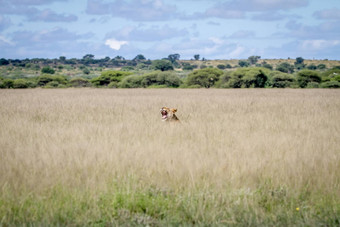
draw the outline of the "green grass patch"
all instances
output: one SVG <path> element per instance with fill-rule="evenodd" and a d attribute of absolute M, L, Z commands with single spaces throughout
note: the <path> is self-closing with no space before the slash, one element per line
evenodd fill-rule
<path fill-rule="evenodd" d="M 307 189 L 295 192 L 284 186 L 274 187 L 269 183 L 265 183 L 254 190 L 249 189 L 205 191 L 200 189 L 177 191 L 178 192 L 161 190 L 154 187 L 143 187 L 124 184 L 109 186 L 107 191 L 99 191 L 66 189 L 61 186 L 57 186 L 41 193 L 23 193 L 14 196 L 9 189 L 1 189 L 0 208 L 1 225 L 59 225 L 85 225 L 96 226 L 119 225 L 140 225 L 161 226 L 166 224 L 175 225 L 222 225 L 281 226 L 304 225 L 311 226 L 340 226 L 340 201 L 336 195 L 328 195 L 312 192 Z"/>

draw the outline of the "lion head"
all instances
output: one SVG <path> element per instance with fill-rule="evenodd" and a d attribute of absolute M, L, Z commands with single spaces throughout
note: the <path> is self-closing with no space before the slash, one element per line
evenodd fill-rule
<path fill-rule="evenodd" d="M 162 120 L 165 121 L 177 121 L 179 120 L 175 114 L 177 111 L 177 109 L 175 108 L 162 107 L 160 110 L 160 112 L 162 116 Z"/>

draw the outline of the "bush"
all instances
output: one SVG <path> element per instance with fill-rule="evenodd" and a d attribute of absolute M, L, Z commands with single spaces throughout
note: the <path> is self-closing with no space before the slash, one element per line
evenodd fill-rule
<path fill-rule="evenodd" d="M 219 80 L 219 78 L 223 75 L 223 71 L 219 69 L 213 68 L 206 68 L 204 69 L 200 69 L 193 72 L 188 75 L 187 80 L 187 85 L 190 86 L 194 85 L 198 85 L 202 87 L 208 88 L 214 86 L 215 82 Z"/>
<path fill-rule="evenodd" d="M 273 70 L 273 66 L 265 62 L 263 62 L 262 65 L 262 67 L 272 70 Z"/>
<path fill-rule="evenodd" d="M 273 71 L 275 72 L 270 73 L 270 85 L 275 88 L 283 88 L 290 87 L 294 84 L 295 80 L 294 76 L 293 76 L 289 74 L 278 71 Z"/>
<path fill-rule="evenodd" d="M 92 84 L 96 86 L 108 86 L 111 82 L 115 82 L 119 83 L 123 78 L 131 74 L 130 72 L 118 71 L 113 70 L 109 70 L 101 73 L 101 76 L 94 78 L 91 81 Z"/>
<path fill-rule="evenodd" d="M 54 74 L 55 72 L 55 70 L 49 67 L 43 67 L 41 71 L 43 73 L 50 74 Z"/>
<path fill-rule="evenodd" d="M 294 71 L 294 66 L 289 64 L 290 63 L 284 62 L 280 64 L 276 67 L 276 70 L 281 72 L 288 73 L 293 73 Z"/>
<path fill-rule="evenodd" d="M 78 78 L 74 78 L 70 80 L 70 83 L 72 87 L 86 87 L 90 86 L 90 84 L 89 80 L 83 78 L 77 77 Z"/>
<path fill-rule="evenodd" d="M 322 83 L 321 82 L 320 87 L 325 88 L 340 88 L 340 82 L 336 81 L 330 81 L 326 82 Z"/>
<path fill-rule="evenodd" d="M 326 65 L 324 64 L 320 64 L 316 67 L 320 70 L 326 69 Z"/>
<path fill-rule="evenodd" d="M 298 83 L 301 88 L 305 88 L 306 87 L 308 83 L 312 82 L 319 83 L 321 82 L 321 78 L 317 72 L 316 71 L 308 70 L 303 70 L 298 73 L 297 78 Z"/>
<path fill-rule="evenodd" d="M 232 72 L 231 77 L 228 84 L 228 87 L 237 88 L 247 88 L 254 87 L 256 88 L 265 87 L 268 78 L 267 74 L 266 69 L 262 68 L 242 68 Z"/>
<path fill-rule="evenodd" d="M 28 88 L 29 86 L 29 84 L 27 80 L 23 79 L 17 79 L 15 80 L 14 80 L 13 84 L 13 88 Z"/>
<path fill-rule="evenodd" d="M 112 82 L 109 84 L 108 83 L 108 88 L 117 88 L 118 86 L 118 82 L 114 81 Z"/>
<path fill-rule="evenodd" d="M 84 68 L 83 71 L 83 73 L 88 75 L 89 73 L 90 75 L 90 70 L 88 68 Z"/>
<path fill-rule="evenodd" d="M 340 69 L 334 68 L 329 70 L 328 70 L 323 73 L 322 74 L 322 79 L 324 82 L 334 80 L 338 80 L 335 78 L 339 78 L 340 74 Z"/>
<path fill-rule="evenodd" d="M 319 88 L 319 83 L 315 82 L 309 82 L 306 87 L 307 88 Z"/>
<path fill-rule="evenodd" d="M 165 71 L 172 70 L 174 69 L 170 61 L 166 60 L 155 60 L 153 61 L 152 62 L 152 69 L 156 70 Z"/>
<path fill-rule="evenodd" d="M 222 64 L 218 64 L 217 67 L 217 68 L 222 70 L 226 68 L 226 66 Z"/>
<path fill-rule="evenodd" d="M 50 82 L 55 81 L 59 84 L 61 84 L 66 85 L 68 82 L 65 76 L 58 76 L 46 75 L 42 75 L 37 78 L 37 85 L 42 87 L 43 86 L 44 86 Z"/>
<path fill-rule="evenodd" d="M 14 80 L 10 79 L 2 79 L 4 80 L 0 80 L 0 88 L 13 88 Z"/>
<path fill-rule="evenodd" d="M 153 87 L 157 87 L 161 86 L 166 87 L 178 87 L 180 86 L 182 82 L 178 76 L 176 74 L 168 72 L 163 72 L 158 71 L 150 73 L 139 76 L 132 75 L 125 78 L 122 81 L 119 85 L 119 87 L 126 88 L 135 88 L 142 87 L 144 88 L 152 86 Z"/>
<path fill-rule="evenodd" d="M 130 75 L 132 76 L 128 76 L 123 79 L 122 80 L 119 84 L 119 87 L 124 88 L 137 88 L 142 87 L 141 84 L 142 78 L 143 80 L 142 76 Z"/>
<path fill-rule="evenodd" d="M 240 67 L 248 67 L 249 66 L 249 62 L 248 61 L 240 60 L 238 63 Z"/>
<path fill-rule="evenodd" d="M 196 66 L 198 65 L 192 65 L 189 63 L 182 63 L 183 67 L 182 69 L 185 70 L 192 70 L 198 67 Z"/>
<path fill-rule="evenodd" d="M 307 66 L 307 69 L 312 70 L 316 70 L 317 68 L 317 66 L 313 64 L 311 64 Z"/>
<path fill-rule="evenodd" d="M 43 87 L 48 88 L 55 88 L 59 87 L 59 82 L 57 81 L 51 81 L 49 82 Z"/>

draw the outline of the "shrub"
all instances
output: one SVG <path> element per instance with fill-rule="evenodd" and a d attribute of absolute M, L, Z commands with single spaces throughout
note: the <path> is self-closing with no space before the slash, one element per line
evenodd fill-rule
<path fill-rule="evenodd" d="M 86 87 L 90 86 L 90 84 L 89 80 L 82 78 L 78 77 L 76 78 L 72 78 L 70 81 L 71 86 L 74 87 Z"/>
<path fill-rule="evenodd" d="M 144 88 L 152 86 L 153 87 L 178 87 L 180 86 L 182 82 L 179 77 L 175 74 L 174 73 L 157 71 L 155 72 L 154 72 L 138 76 L 134 75 L 129 76 L 123 79 L 121 83 L 120 82 L 119 87 L 126 88 L 133 88 L 144 87 Z"/>
<path fill-rule="evenodd" d="M 44 86 L 50 82 L 55 81 L 59 84 L 61 84 L 66 85 L 68 82 L 65 76 L 58 76 L 46 75 L 42 75 L 37 78 L 37 85 L 40 86 Z"/>
<path fill-rule="evenodd" d="M 273 66 L 265 62 L 263 62 L 262 65 L 262 67 L 272 70 L 273 70 Z"/>
<path fill-rule="evenodd" d="M 133 66 L 124 66 L 120 69 L 123 71 L 131 71 L 135 69 Z"/>
<path fill-rule="evenodd" d="M 319 88 L 319 83 L 315 82 L 309 82 L 306 87 L 307 88 Z"/>
<path fill-rule="evenodd" d="M 119 83 L 119 87 L 124 88 L 136 88 L 141 87 L 142 76 L 141 76 L 132 75 L 128 76 L 122 79 L 123 80 Z"/>
<path fill-rule="evenodd" d="M 335 68 L 331 68 L 333 69 L 328 70 L 323 73 L 322 74 L 322 80 L 325 81 L 330 81 L 335 79 L 336 80 L 335 78 L 338 78 L 340 75 L 340 69 Z"/>
<path fill-rule="evenodd" d="M 88 75 L 89 73 L 90 75 L 90 70 L 88 68 L 84 68 L 83 71 L 83 73 Z"/>
<path fill-rule="evenodd" d="M 271 77 L 270 84 L 271 86 L 277 88 L 282 88 L 291 87 L 295 81 L 295 77 L 290 74 L 284 73 L 279 71 L 275 71 L 271 73 L 270 74 L 270 79 Z"/>
<path fill-rule="evenodd" d="M 323 83 L 322 84 L 321 82 L 320 87 L 325 88 L 340 88 L 340 82 L 336 81 L 328 81 Z"/>
<path fill-rule="evenodd" d="M 119 83 L 123 78 L 129 75 L 131 75 L 131 73 L 129 72 L 119 71 L 109 70 L 101 73 L 101 76 L 94 78 L 90 82 L 96 86 L 108 86 L 111 82 L 115 82 Z"/>
<path fill-rule="evenodd" d="M 313 64 L 311 64 L 307 66 L 307 69 L 312 70 L 316 70 L 317 68 L 317 66 Z"/>
<path fill-rule="evenodd" d="M 254 87 L 256 88 L 265 87 L 268 78 L 266 70 L 263 68 L 242 68 L 232 72 L 231 77 L 229 81 L 228 86 L 233 88 L 237 88 L 246 87 L 244 88 Z"/>
<path fill-rule="evenodd" d="M 13 88 L 28 88 L 29 86 L 28 81 L 24 79 L 18 79 L 14 80 L 13 84 Z"/>
<path fill-rule="evenodd" d="M 198 65 L 192 65 L 189 63 L 182 63 L 183 67 L 182 69 L 185 70 L 192 70 L 198 67 L 196 66 Z"/>
<path fill-rule="evenodd" d="M 217 68 L 222 70 L 226 68 L 226 66 L 222 64 L 218 64 L 217 67 Z"/>
<path fill-rule="evenodd" d="M 108 88 L 117 88 L 118 86 L 118 82 L 116 81 L 112 81 L 109 85 L 108 83 Z"/>
<path fill-rule="evenodd" d="M 249 66 L 249 62 L 244 60 L 240 60 L 238 63 L 240 67 L 248 67 Z"/>
<path fill-rule="evenodd" d="M 174 69 L 170 61 L 166 60 L 155 60 L 153 61 L 152 62 L 152 68 L 155 70 L 165 71 L 172 70 Z"/>
<path fill-rule="evenodd" d="M 219 80 L 219 78 L 223 75 L 223 71 L 219 69 L 213 68 L 207 68 L 203 69 L 200 69 L 193 72 L 189 74 L 187 80 L 187 84 L 188 86 L 197 85 L 207 88 L 212 87 L 215 83 L 215 82 Z"/>
<path fill-rule="evenodd" d="M 55 70 L 49 67 L 43 67 L 41 71 L 43 73 L 50 74 L 54 74 L 55 72 Z"/>
<path fill-rule="evenodd" d="M 59 87 L 59 82 L 57 81 L 51 81 L 49 82 L 43 87 L 48 88 L 55 88 Z"/>
<path fill-rule="evenodd" d="M 0 80 L 0 88 L 13 88 L 14 80 L 10 79 L 2 79 L 4 80 Z"/>
<path fill-rule="evenodd" d="M 326 65 L 324 64 L 320 64 L 316 67 L 320 70 L 326 69 Z"/>
<path fill-rule="evenodd" d="M 294 66 L 286 62 L 284 62 L 280 64 L 276 67 L 277 72 L 278 71 L 280 71 L 286 73 L 293 73 L 294 71 Z"/>
<path fill-rule="evenodd" d="M 317 72 L 316 71 L 308 70 L 303 70 L 298 73 L 297 78 L 298 83 L 301 88 L 305 88 L 306 87 L 308 83 L 313 82 L 319 83 L 321 82 L 321 78 Z"/>

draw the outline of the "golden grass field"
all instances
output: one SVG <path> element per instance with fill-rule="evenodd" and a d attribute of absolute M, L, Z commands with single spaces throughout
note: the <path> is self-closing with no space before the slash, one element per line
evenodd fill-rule
<path fill-rule="evenodd" d="M 160 225 L 165 223 L 182 224 L 289 225 L 340 224 L 340 90 L 315 89 L 156 89 L 28 89 L 24 90 L 0 90 L 0 225 L 24 223 L 66 225 L 120 224 L 125 223 Z M 182 123 L 162 123 L 159 109 L 164 106 L 178 108 L 177 115 Z M 145 203 L 143 209 L 136 205 L 137 195 L 144 195 L 141 203 Z M 109 198 L 109 203 L 102 203 L 102 197 Z M 118 191 L 123 198 L 117 199 Z M 147 193 L 156 190 L 156 195 Z"/>

